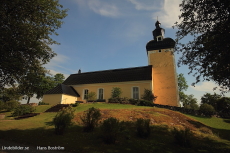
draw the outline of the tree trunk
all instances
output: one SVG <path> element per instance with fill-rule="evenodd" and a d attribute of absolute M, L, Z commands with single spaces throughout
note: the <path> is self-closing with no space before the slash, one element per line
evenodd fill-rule
<path fill-rule="evenodd" d="M 27 103 L 28 105 L 30 101 L 30 97 L 28 97 Z"/>

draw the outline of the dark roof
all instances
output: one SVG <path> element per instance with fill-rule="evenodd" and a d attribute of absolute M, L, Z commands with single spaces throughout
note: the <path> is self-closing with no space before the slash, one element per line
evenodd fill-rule
<path fill-rule="evenodd" d="M 175 41 L 171 38 L 164 38 L 163 41 L 152 40 L 147 43 L 146 46 L 146 50 L 148 51 L 160 49 L 173 48 L 175 47 Z"/>
<path fill-rule="evenodd" d="M 149 66 L 139 67 L 129 68 L 119 69 L 107 70 L 101 71 L 89 72 L 77 74 L 71 74 L 63 83 L 63 84 L 68 85 L 89 84 L 100 83 L 119 82 L 133 81 L 148 80 L 152 80 L 152 67 L 150 64 Z"/>
<path fill-rule="evenodd" d="M 77 92 L 73 87 L 62 84 L 58 84 L 56 87 L 46 92 L 45 94 L 65 94 L 77 97 L 81 97 L 80 96 Z"/>

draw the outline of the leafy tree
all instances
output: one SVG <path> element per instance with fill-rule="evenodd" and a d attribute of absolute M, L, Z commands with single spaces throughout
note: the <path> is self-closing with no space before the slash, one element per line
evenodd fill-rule
<path fill-rule="evenodd" d="M 213 106 L 206 103 L 205 103 L 200 106 L 200 110 L 204 115 L 209 117 L 213 115 L 215 112 L 215 110 Z"/>
<path fill-rule="evenodd" d="M 63 83 L 65 79 L 64 75 L 60 73 L 58 73 L 54 75 L 54 83 L 55 81 L 54 86 L 58 86 L 56 85 Z"/>
<path fill-rule="evenodd" d="M 121 88 L 117 87 L 113 87 L 112 91 L 111 92 L 111 98 L 120 98 L 120 97 L 122 93 Z"/>
<path fill-rule="evenodd" d="M 212 105 L 217 111 L 217 107 L 218 103 L 217 105 L 218 100 L 221 98 L 221 95 L 215 93 L 213 94 L 208 93 L 204 94 L 201 98 L 201 103 L 203 104 L 207 103 L 206 104 Z"/>
<path fill-rule="evenodd" d="M 158 97 L 153 95 L 155 94 L 152 93 L 152 90 L 146 89 L 144 89 L 144 93 L 141 98 L 141 99 L 146 100 L 152 102 Z"/>
<path fill-rule="evenodd" d="M 18 100 L 22 99 L 22 96 L 19 92 L 18 87 L 14 86 L 9 88 L 4 88 L 1 90 L 0 91 L 0 99 L 4 102 L 14 100 L 18 101 Z"/>
<path fill-rule="evenodd" d="M 229 90 L 230 84 L 230 59 L 229 61 L 230 54 L 229 50 L 230 50 L 229 40 L 230 34 L 230 16 L 229 18 L 230 10 L 230 0 L 205 0 L 201 1 L 191 0 L 183 0 L 180 5 L 182 14 L 178 17 L 183 20 L 180 23 L 176 22 L 175 25 L 178 29 L 176 36 L 177 38 L 176 43 L 177 41 L 176 49 L 178 53 L 182 53 L 182 57 L 180 57 L 178 65 L 188 65 L 191 74 L 192 72 L 196 78 L 196 83 L 200 82 L 201 76 L 206 81 L 212 80 L 221 86 L 222 86 L 222 91 L 226 91 Z M 181 41 L 187 36 L 192 36 L 194 39 L 185 44 Z"/>
<path fill-rule="evenodd" d="M 199 109 L 199 107 L 197 103 L 197 99 L 193 97 L 195 96 L 191 94 L 192 95 L 185 95 L 185 99 L 183 100 L 183 104 L 184 108 L 188 109 L 192 109 L 197 110 Z"/>
<path fill-rule="evenodd" d="M 42 65 L 50 61 L 50 59 L 56 55 L 52 50 L 50 46 L 58 43 L 51 38 L 51 35 L 59 35 L 54 31 L 60 28 L 63 22 L 61 20 L 66 16 L 67 9 L 62 10 L 62 5 L 58 4 L 58 0 L 15 0 L 11 1 L 7 0 L 0 0 L 0 14 L 1 18 L 0 23 L 0 31 L 1 35 L 0 40 L 0 62 L 1 60 L 0 69 L 0 88 L 2 88 L 6 85 L 12 85 L 21 81 L 22 78 L 28 75 L 28 70 L 29 72 L 33 71 L 35 77 L 39 76 L 43 69 Z M 28 77 L 28 82 L 33 82 L 34 78 Z M 45 73 L 43 71 L 43 76 Z"/>
<path fill-rule="evenodd" d="M 230 97 L 223 97 L 217 100 L 217 107 L 215 109 L 217 110 L 215 111 L 227 113 L 230 112 Z"/>
<path fill-rule="evenodd" d="M 188 104 L 186 104 L 187 102 L 185 101 L 188 101 L 188 95 L 187 95 L 183 92 L 186 91 L 188 89 L 188 85 L 186 80 L 183 74 L 181 73 L 179 74 L 177 74 L 178 81 L 178 85 L 179 95 L 180 102 L 182 102 L 184 107 L 186 107 L 184 106 Z"/>

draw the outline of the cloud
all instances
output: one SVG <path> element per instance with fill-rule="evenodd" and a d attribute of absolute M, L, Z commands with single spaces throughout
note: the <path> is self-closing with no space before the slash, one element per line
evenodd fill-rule
<path fill-rule="evenodd" d="M 89 8 L 94 11 L 94 12 L 103 16 L 111 17 L 115 17 L 119 16 L 119 12 L 118 9 L 115 4 L 110 4 L 106 2 L 102 2 L 98 0 L 90 0 L 88 3 Z"/>
<path fill-rule="evenodd" d="M 144 0 L 146 1 L 140 0 L 127 0 L 130 2 L 134 5 L 135 5 L 135 9 L 140 10 L 149 10 L 147 11 L 152 10 L 158 9 L 161 2 L 162 2 L 161 0 L 159 4 L 159 1 L 147 0 L 148 1 Z"/>
<path fill-rule="evenodd" d="M 179 17 L 177 17 L 181 14 L 180 11 L 179 4 L 183 1 L 181 0 L 164 0 L 163 9 L 162 7 L 161 11 L 156 12 L 152 14 L 152 19 L 156 20 L 156 19 L 158 15 L 158 20 L 161 22 L 164 27 L 171 28 L 177 20 L 178 21 L 179 21 Z"/>
<path fill-rule="evenodd" d="M 191 88 L 198 91 L 213 92 L 213 88 L 218 87 L 217 90 L 217 92 L 219 88 L 220 89 L 218 85 L 217 85 L 213 82 L 209 81 L 211 82 L 206 82 L 208 81 L 204 82 L 203 82 L 198 85 L 194 86 L 196 87 L 192 86 L 191 87 Z"/>

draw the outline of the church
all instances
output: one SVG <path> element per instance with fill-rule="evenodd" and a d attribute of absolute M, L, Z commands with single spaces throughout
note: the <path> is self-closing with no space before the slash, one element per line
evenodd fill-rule
<path fill-rule="evenodd" d="M 140 99 L 141 95 L 144 93 L 144 89 L 148 89 L 152 91 L 157 98 L 153 103 L 157 104 L 173 106 L 179 106 L 179 99 L 177 77 L 175 61 L 173 53 L 175 45 L 175 41 L 173 39 L 164 37 L 165 30 L 160 27 L 160 23 L 158 20 L 155 24 L 156 28 L 152 33 L 154 38 L 146 44 L 146 48 L 148 60 L 148 66 L 106 70 L 101 71 L 87 72 L 82 73 L 80 70 L 77 74 L 71 74 L 63 83 L 48 91 L 47 91 L 43 97 L 43 102 L 48 103 L 51 105 L 60 104 L 68 104 L 75 103 L 75 101 L 81 101 L 86 102 L 86 98 L 88 93 L 92 92 L 96 92 L 96 98 L 98 102 L 107 102 L 110 97 L 111 99 L 111 92 L 114 87 L 119 87 L 122 91 L 121 97 L 125 97 L 129 98 Z"/>

